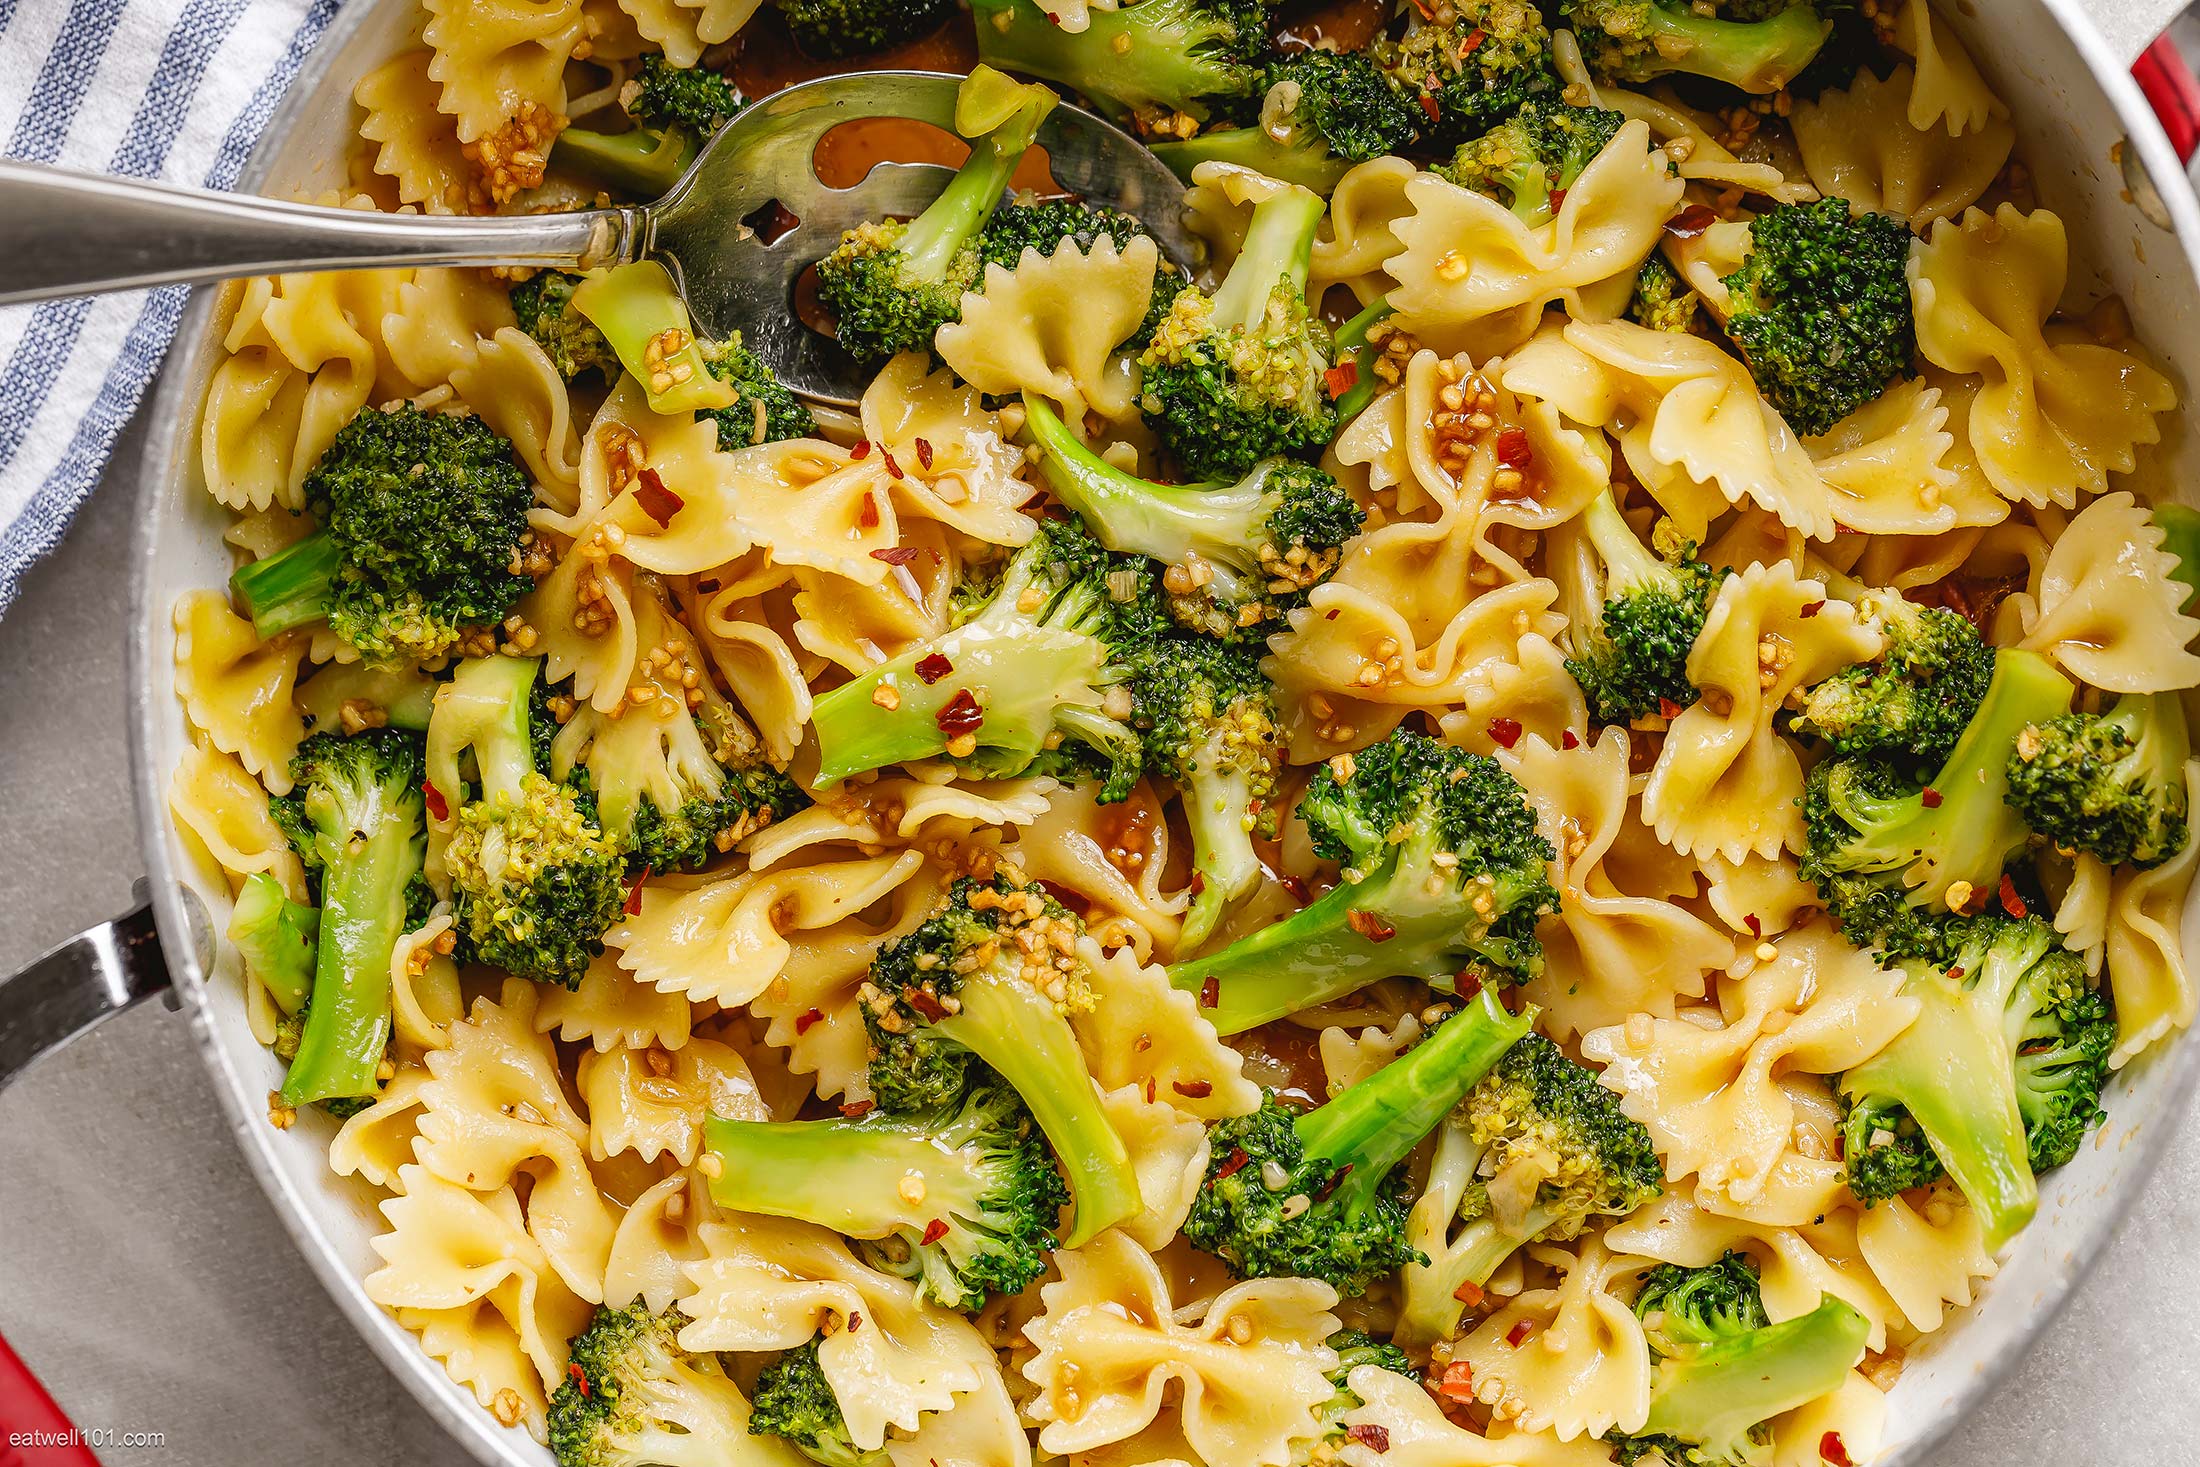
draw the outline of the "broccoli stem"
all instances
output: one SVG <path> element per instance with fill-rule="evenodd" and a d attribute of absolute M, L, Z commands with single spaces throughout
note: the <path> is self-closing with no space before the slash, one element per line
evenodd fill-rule
<path fill-rule="evenodd" d="M 591 272 L 573 292 L 570 305 L 594 324 L 616 352 L 624 369 L 644 388 L 652 411 L 674 416 L 730 406 L 738 397 L 734 386 L 713 375 L 695 337 L 687 306 L 665 267 L 652 259 Z M 676 351 L 664 349 L 672 339 L 684 342 Z"/>
<path fill-rule="evenodd" d="M 1330 151 L 1311 129 L 1303 129 L 1299 138 L 1289 143 L 1279 141 L 1263 127 L 1255 126 L 1207 132 L 1187 140 L 1154 143 L 1150 151 L 1179 177 L 1189 184 L 1193 168 L 1209 160 L 1252 169 L 1268 177 L 1295 184 L 1327 196 L 1354 164 Z"/>
<path fill-rule="evenodd" d="M 333 536 L 324 528 L 281 550 L 242 567 L 231 576 L 230 589 L 263 640 L 322 619 L 326 614 L 329 589 L 341 566 L 341 551 Z"/>
<path fill-rule="evenodd" d="M 1810 5 L 1798 4 L 1764 20 L 1743 22 L 1711 18 L 1654 1 L 1645 7 L 1648 20 L 1642 35 L 1655 62 L 1631 80 L 1648 80 L 1658 74 L 1676 71 L 1722 81 L 1753 94 L 1779 91 L 1817 55 L 1830 28 Z"/>
<path fill-rule="evenodd" d="M 930 1218 L 948 1215 L 954 1203 L 970 1201 L 952 1190 L 968 1174 L 921 1129 L 836 1118 L 782 1122 L 738 1121 L 713 1116 L 705 1122 L 705 1144 L 722 1166 L 708 1184 L 714 1201 L 733 1210 L 811 1221 L 848 1237 L 878 1240 L 900 1229 L 922 1234 Z M 912 1203 L 896 1185 L 912 1175 L 924 1181 Z"/>
<path fill-rule="evenodd" d="M 2200 598 L 2200 513 L 2181 505 L 2166 504 L 2154 508 L 2151 518 L 2164 534 L 2162 549 L 2176 557 L 2178 563 L 2170 575 L 2187 588 L 2187 594 L 2179 608 L 2189 613 Z"/>
<path fill-rule="evenodd" d="M 234 903 L 227 933 L 250 975 L 263 986 L 284 1014 L 294 1016 L 306 1004 L 314 976 L 319 912 L 314 908 L 289 901 L 279 881 L 264 871 L 249 876 Z"/>
<path fill-rule="evenodd" d="M 1061 28 L 1035 0 L 973 0 L 980 57 L 990 65 L 1071 87 L 1092 97 L 1118 115 L 1155 105 L 1204 117 L 1209 109 L 1200 99 L 1220 94 L 1241 95 L 1250 80 L 1244 63 L 1209 53 L 1194 39 L 1211 37 L 1217 26 L 1206 14 L 1205 0 L 1145 0 L 1113 10 L 1093 9 L 1085 29 L 1074 33 Z"/>
<path fill-rule="evenodd" d="M 1254 891 L 1264 871 L 1247 825 L 1247 813 L 1253 797 L 1251 777 L 1245 770 L 1228 766 L 1218 749 L 1223 737 L 1218 733 L 1194 766 L 1182 790 L 1182 804 L 1193 845 L 1193 866 L 1201 885 L 1183 919 L 1179 950 L 1190 951 L 1206 940 L 1230 909 Z"/>
<path fill-rule="evenodd" d="M 1863 1314 L 1836 1296 L 1823 1295 L 1818 1306 L 1808 1314 L 1699 1346 L 1659 1361 L 1643 1434 L 1671 1437 L 1704 1448 L 1707 1461 L 1743 1461 L 1752 1430 L 1765 1421 L 1838 1389 L 1865 1350 L 1872 1326 Z"/>
<path fill-rule="evenodd" d="M 1605 599 L 1610 599 L 1643 585 L 1672 585 L 1676 581 L 1671 567 L 1640 541 L 1622 513 L 1613 490 L 1608 486 L 1583 511 L 1583 526 L 1596 553 L 1605 565 Z"/>
<path fill-rule="evenodd" d="M 296 1054 L 281 1090 L 283 1101 L 292 1106 L 328 1099 L 371 1096 L 379 1089 L 378 1070 L 388 1044 L 391 1025 L 390 953 L 404 929 L 407 885 L 419 867 L 416 825 L 384 818 L 363 832 L 355 831 L 339 850 L 324 844 L 324 865 L 313 988 Z"/>
<path fill-rule="evenodd" d="M 1382 384 L 1374 368 L 1382 350 L 1368 339 L 1374 327 L 1394 314 L 1395 308 L 1385 296 L 1369 304 L 1340 327 L 1335 338 L 1336 359 L 1341 362 L 1349 356 L 1354 368 L 1354 383 L 1342 394 L 1335 397 L 1335 404 L 1340 423 L 1354 417 L 1374 399 Z"/>
<path fill-rule="evenodd" d="M 1038 129 L 1052 107 L 1021 106 L 1000 125 L 972 141 L 970 155 L 938 197 L 908 225 L 899 242 L 909 276 L 926 283 L 942 282 L 958 252 L 976 238 L 999 206 L 1019 161 L 1035 142 Z"/>
<path fill-rule="evenodd" d="M 1327 204 L 1321 196 L 1303 188 L 1286 188 L 1256 205 L 1241 250 L 1212 299 L 1214 328 L 1219 332 L 1233 326 L 1250 332 L 1265 320 L 1270 298 L 1280 286 L 1288 287 L 1303 300 L 1311 270 L 1311 250 Z"/>
<path fill-rule="evenodd" d="M 536 771 L 530 734 L 530 695 L 539 665 L 536 659 L 499 656 L 466 660 L 437 696 L 438 717 L 430 719 L 426 765 L 432 782 L 455 805 L 461 784 L 458 757 L 460 747 L 473 750 L 484 803 L 520 802 L 525 778 Z"/>
<path fill-rule="evenodd" d="M 597 182 L 652 201 L 667 194 L 693 163 L 700 149 L 696 140 L 685 128 L 652 129 L 639 127 L 611 135 L 572 127 L 560 132 L 553 147 L 556 164 Z"/>

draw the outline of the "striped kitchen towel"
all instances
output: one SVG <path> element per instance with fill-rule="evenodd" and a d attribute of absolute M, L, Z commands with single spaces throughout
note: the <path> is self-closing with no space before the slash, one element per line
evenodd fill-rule
<path fill-rule="evenodd" d="M 334 12 L 337 0 L 0 0 L 0 125 L 8 158 L 216 188 L 232 188 L 265 123 Z M 13 602 L 25 570 L 57 545 L 75 511 L 97 482 L 118 433 L 137 406 L 176 329 L 187 291 L 173 288 L 0 309 L 0 612 Z"/>

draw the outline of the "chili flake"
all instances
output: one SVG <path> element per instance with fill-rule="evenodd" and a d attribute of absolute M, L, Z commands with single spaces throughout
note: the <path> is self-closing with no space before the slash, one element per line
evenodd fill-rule
<path fill-rule="evenodd" d="M 2027 905 L 2015 888 L 2010 877 L 2005 872 L 2000 879 L 1999 890 L 1999 897 L 2006 914 L 2012 918 L 2024 918 L 2028 911 Z"/>
<path fill-rule="evenodd" d="M 866 494 L 861 501 L 858 513 L 859 527 L 865 529 L 877 528 L 881 523 L 882 518 L 876 498 L 872 495 Z"/>
<path fill-rule="evenodd" d="M 588 1399 L 591 1393 L 587 1375 L 583 1367 L 578 1362 L 570 1362 L 567 1367 L 567 1374 L 574 1383 L 580 1396 L 584 1399 Z"/>
<path fill-rule="evenodd" d="M 1305 881 L 1294 874 L 1285 873 L 1278 878 L 1280 883 L 1295 902 L 1302 907 L 1309 901 L 1310 891 Z"/>
<path fill-rule="evenodd" d="M 819 1008 L 811 1007 L 795 1019 L 795 1030 L 798 1037 L 806 1034 L 810 1028 L 823 1021 L 824 1016 Z"/>
<path fill-rule="evenodd" d="M 1942 796 L 1940 792 L 1928 785 L 1920 792 L 1920 801 L 1924 808 L 1931 809 L 1938 809 L 1942 803 Z"/>
<path fill-rule="evenodd" d="M 645 865 L 629 886 L 622 910 L 625 916 L 639 916 L 642 906 L 642 891 L 643 885 L 652 873 L 651 868 Z"/>
<path fill-rule="evenodd" d="M 910 563 L 921 553 L 919 547 L 909 546 L 898 546 L 889 548 L 875 549 L 867 553 L 872 558 L 892 566 L 904 566 Z"/>
<path fill-rule="evenodd" d="M 1392 939 L 1396 933 L 1395 926 L 1374 912 L 1359 908 L 1349 908 L 1347 914 L 1347 926 L 1370 943 L 1380 944 Z"/>
<path fill-rule="evenodd" d="M 1327 1201 L 1342 1184 L 1354 1168 L 1354 1163 L 1346 1163 L 1327 1179 L 1311 1200 L 1317 1204 Z"/>
<path fill-rule="evenodd" d="M 923 1244 L 933 1244 L 945 1237 L 948 1231 L 948 1226 L 941 1218 L 934 1218 L 928 1221 L 921 1238 Z"/>
<path fill-rule="evenodd" d="M 1458 53 L 1459 58 L 1463 60 L 1480 46 L 1486 38 L 1485 32 L 1479 28 L 1470 31 L 1462 41 Z"/>
<path fill-rule="evenodd" d="M 1517 720 L 1509 717 L 1499 716 L 1491 719 L 1487 726 L 1487 732 L 1493 741 L 1507 750 L 1514 748 L 1523 733 L 1523 725 Z"/>
<path fill-rule="evenodd" d="M 914 666 L 915 675 L 928 687 L 953 671 L 953 663 L 944 654 L 933 652 L 920 659 Z"/>
<path fill-rule="evenodd" d="M 1378 1454 L 1387 1453 L 1390 1443 L 1387 1429 L 1376 1423 L 1359 1423 L 1347 1428 L 1346 1435 L 1351 1440 Z"/>
<path fill-rule="evenodd" d="M 1761 919 L 1756 913 L 1744 915 L 1744 925 L 1751 936 L 1759 938 L 1763 936 Z"/>
<path fill-rule="evenodd" d="M 983 714 L 974 696 L 968 688 L 958 690 L 950 700 L 935 716 L 935 722 L 941 733 L 951 740 L 976 731 L 983 724 Z"/>
<path fill-rule="evenodd" d="M 897 462 L 891 452 L 882 448 L 882 459 L 890 477 L 896 480 L 901 480 L 904 476 Z"/>
<path fill-rule="evenodd" d="M 1324 374 L 1324 383 L 1331 398 L 1341 398 L 1357 384 L 1358 371 L 1356 362 L 1348 359 L 1328 369 Z"/>
<path fill-rule="evenodd" d="M 422 787 L 425 806 L 430 816 L 439 821 L 447 820 L 449 816 L 449 809 L 447 801 L 431 780 L 424 780 Z"/>
<path fill-rule="evenodd" d="M 1803 605 L 1799 610 L 1798 614 L 1801 619 L 1811 619 L 1816 617 L 1825 607 L 1827 603 L 1823 598 Z"/>
<path fill-rule="evenodd" d="M 1232 1176 L 1249 1164 L 1250 1157 L 1242 1148 L 1233 1146 L 1228 1156 L 1220 1167 L 1214 1172 L 1214 1179 L 1219 1181 Z"/>
<path fill-rule="evenodd" d="M 1176 1093 L 1189 1099 L 1202 1099 L 1212 1095 L 1212 1082 L 1203 1078 L 1194 1080 L 1172 1081 L 1172 1088 Z"/>
<path fill-rule="evenodd" d="M 903 990 L 905 1001 L 924 1018 L 935 1022 L 947 1016 L 947 1010 L 932 990 L 920 986 Z"/>
<path fill-rule="evenodd" d="M 1453 1298 L 1471 1309 L 1480 1309 L 1487 1296 L 1480 1285 L 1469 1279 L 1461 1283 L 1453 1292 Z"/>
<path fill-rule="evenodd" d="M 930 471 L 934 463 L 934 452 L 929 440 L 923 437 L 916 437 L 913 442 L 919 464 L 925 471 Z"/>
<path fill-rule="evenodd" d="M 1561 745 L 1564 750 L 1574 750 L 1580 748 L 1581 740 L 1577 734 L 1571 730 L 1562 730 L 1561 739 Z"/>
<path fill-rule="evenodd" d="M 1439 107 L 1435 97 L 1425 92 L 1419 96 L 1420 106 L 1431 123 L 1439 121 Z"/>
<path fill-rule="evenodd" d="M 1439 1399 L 1463 1403 L 1472 1402 L 1474 1398 L 1472 1369 L 1469 1361 L 1455 1360 L 1446 1366 L 1434 1384 L 1434 1392 Z"/>
<path fill-rule="evenodd" d="M 1534 462 L 1534 454 L 1528 435 L 1524 429 L 1515 426 L 1503 429 L 1498 435 L 1496 442 L 1496 451 L 1500 463 L 1507 467 L 1517 469 L 1525 468 Z"/>
<path fill-rule="evenodd" d="M 1818 1449 L 1820 1458 L 1833 1467 L 1853 1467 L 1853 1462 L 1838 1431 L 1828 1430 L 1821 1438 Z"/>
<path fill-rule="evenodd" d="M 1209 975 L 1204 980 L 1198 993 L 1198 1007 L 1205 1009 L 1213 1009 L 1219 1006 L 1219 981 L 1217 976 Z"/>
<path fill-rule="evenodd" d="M 875 1101 L 867 1099 L 843 1103 L 839 1108 L 842 1118 L 852 1120 L 859 1119 L 875 1108 Z"/>
<path fill-rule="evenodd" d="M 1683 710 L 1681 705 L 1669 698 L 1660 695 L 1658 702 L 1659 714 L 1669 720 L 1678 717 Z"/>
<path fill-rule="evenodd" d="M 1508 1346 L 1517 1350 L 1532 1332 L 1533 1326 L 1529 1320 L 1523 1319 L 1516 1322 L 1508 1332 L 1505 1338 Z"/>
<path fill-rule="evenodd" d="M 660 475 L 653 469 L 644 467 L 639 472 L 634 494 L 636 504 L 661 527 L 668 525 L 671 519 L 684 505 L 684 500 L 665 485 Z"/>
<path fill-rule="evenodd" d="M 872 445 L 868 438 L 860 441 L 850 450 L 852 459 L 860 461 L 866 458 L 871 451 Z"/>
<path fill-rule="evenodd" d="M 1454 977 L 1454 990 L 1456 995 L 1464 1001 L 1470 1001 L 1480 994 L 1482 987 L 1482 982 L 1477 971 L 1471 968 L 1462 971 Z"/>
<path fill-rule="evenodd" d="M 1693 238 L 1702 234 L 1720 219 L 1715 211 L 1703 204 L 1696 204 L 1685 208 L 1666 223 L 1664 231 L 1678 238 Z"/>

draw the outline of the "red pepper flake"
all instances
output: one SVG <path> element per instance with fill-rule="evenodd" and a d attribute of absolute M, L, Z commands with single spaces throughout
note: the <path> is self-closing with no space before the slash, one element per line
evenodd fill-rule
<path fill-rule="evenodd" d="M 450 812 L 447 801 L 431 780 L 424 780 L 422 787 L 425 806 L 430 816 L 437 821 L 448 820 Z"/>
<path fill-rule="evenodd" d="M 1940 792 L 1928 785 L 1920 793 L 1921 804 L 1928 809 L 1936 809 L 1942 806 L 1942 796 Z"/>
<path fill-rule="evenodd" d="M 1183 1081 L 1172 1081 L 1172 1089 L 1178 1094 L 1189 1099 L 1204 1099 L 1212 1094 L 1212 1082 L 1205 1079 Z"/>
<path fill-rule="evenodd" d="M 1827 604 L 1825 600 L 1821 599 L 1806 604 L 1799 609 L 1799 618 L 1804 619 L 1811 619 L 1816 617 L 1824 608 Z"/>
<path fill-rule="evenodd" d="M 926 686 L 932 685 L 953 671 L 953 663 L 943 654 L 934 652 L 920 659 L 914 666 L 915 673 Z"/>
<path fill-rule="evenodd" d="M 1458 53 L 1459 59 L 1464 59 L 1482 45 L 1486 38 L 1485 32 L 1479 28 L 1470 31 L 1462 41 Z"/>
<path fill-rule="evenodd" d="M 1662 696 L 1658 700 L 1659 714 L 1669 720 L 1677 717 L 1683 710 L 1681 705 L 1669 698 Z"/>
<path fill-rule="evenodd" d="M 882 460 L 891 478 L 898 481 L 905 477 L 891 452 L 881 448 Z"/>
<path fill-rule="evenodd" d="M 1665 224 L 1665 232 L 1679 238 L 1693 238 L 1702 234 L 1719 221 L 1719 215 L 1707 205 L 1697 204 L 1682 210 Z"/>
<path fill-rule="evenodd" d="M 1332 399 L 1341 398 L 1357 384 L 1358 374 L 1356 362 L 1348 359 L 1328 369 L 1324 374 L 1324 384 Z"/>
<path fill-rule="evenodd" d="M 923 437 L 916 437 L 913 442 L 919 464 L 925 471 L 930 471 L 934 463 L 934 452 L 929 440 Z"/>
<path fill-rule="evenodd" d="M 669 525 L 669 521 L 684 505 L 684 500 L 666 486 L 658 473 L 653 469 L 645 467 L 639 471 L 634 495 L 635 501 L 645 514 L 661 527 Z"/>
<path fill-rule="evenodd" d="M 951 741 L 964 735 L 974 733 L 983 724 L 983 714 L 974 696 L 968 688 L 958 690 L 950 700 L 935 716 L 935 722 L 939 730 Z"/>
<path fill-rule="evenodd" d="M 1430 122 L 1437 122 L 1439 118 L 1439 107 L 1435 97 L 1424 91 L 1419 97 L 1419 104 Z"/>
<path fill-rule="evenodd" d="M 1395 926 L 1374 912 L 1358 908 L 1349 908 L 1347 914 L 1347 926 L 1370 943 L 1379 944 L 1391 940 L 1396 934 Z"/>
<path fill-rule="evenodd" d="M 646 865 L 629 885 L 622 911 L 626 916 L 638 916 L 642 908 L 642 888 L 652 873 L 651 868 Z"/>
<path fill-rule="evenodd" d="M 2055 1041 L 2047 1039 L 2033 1040 L 2021 1046 L 2018 1051 L 2019 1056 L 2030 1056 L 2047 1052 L 2055 1047 Z"/>
<path fill-rule="evenodd" d="M 1486 728 L 1491 739 L 1500 746 L 1508 750 L 1514 748 L 1523 733 L 1523 726 L 1518 720 L 1500 715 L 1491 719 Z"/>
<path fill-rule="evenodd" d="M 1508 1346 L 1517 1349 L 1531 1334 L 1533 1327 L 1529 1320 L 1523 1319 L 1516 1322 L 1508 1332 L 1505 1338 Z"/>
<path fill-rule="evenodd" d="M 905 1001 L 923 1017 L 935 1022 L 946 1017 L 948 1011 L 932 990 L 920 986 L 903 990 Z"/>
<path fill-rule="evenodd" d="M 1209 975 L 1204 979 L 1198 994 L 1198 1007 L 1211 1010 L 1219 1007 L 1219 981 L 1217 976 Z"/>
<path fill-rule="evenodd" d="M 1354 1164 L 1348 1163 L 1341 1167 L 1325 1181 L 1312 1200 L 1316 1204 L 1326 1202 L 1342 1184 L 1354 1168 Z"/>
<path fill-rule="evenodd" d="M 918 546 L 897 546 L 873 550 L 868 553 L 871 558 L 892 566 L 904 566 L 912 563 L 921 552 Z"/>
<path fill-rule="evenodd" d="M 1193 871 L 1188 886 L 1189 894 L 1195 899 L 1203 894 L 1206 887 L 1206 883 L 1203 872 Z"/>
<path fill-rule="evenodd" d="M 1834 1467 L 1855 1467 L 1839 1432 L 1828 1430 L 1821 1438 L 1818 1448 L 1820 1459 Z"/>
<path fill-rule="evenodd" d="M 847 1329 L 852 1332 L 861 1329 L 863 1317 L 859 1311 L 850 1311 L 847 1322 Z"/>
<path fill-rule="evenodd" d="M 1454 977 L 1454 993 L 1463 1001 L 1470 1001 L 1479 996 L 1483 985 L 1478 972 L 1472 968 L 1463 970 Z"/>
<path fill-rule="evenodd" d="M 1303 907 L 1310 900 L 1310 890 L 1304 879 L 1293 874 L 1285 873 L 1278 878 L 1280 883 L 1296 904 Z"/>
<path fill-rule="evenodd" d="M 928 1221 L 921 1238 L 921 1242 L 927 1245 L 935 1243 L 946 1236 L 949 1229 L 943 1219 L 935 1218 Z"/>
<path fill-rule="evenodd" d="M 1562 188 L 1556 188 L 1551 191 L 1549 198 L 1549 207 L 1554 214 L 1562 208 L 1569 190 Z"/>
<path fill-rule="evenodd" d="M 1534 454 L 1528 435 L 1524 429 L 1517 427 L 1507 427 L 1499 433 L 1496 443 L 1496 450 L 1499 461 L 1506 467 L 1517 469 L 1525 468 L 1534 462 Z"/>
<path fill-rule="evenodd" d="M 1371 1423 L 1361 1423 L 1347 1427 L 1346 1436 L 1376 1454 L 1387 1453 L 1390 1443 L 1388 1431 L 1382 1425 Z"/>
<path fill-rule="evenodd" d="M 1339 609 L 1332 608 L 1325 613 L 1325 620 L 1332 621 L 1336 620 L 1340 613 Z"/>
<path fill-rule="evenodd" d="M 1562 730 L 1561 739 L 1562 750 L 1574 750 L 1580 748 L 1581 740 L 1577 734 L 1571 730 Z"/>
<path fill-rule="evenodd" d="M 1485 1290 L 1478 1284 L 1470 1279 L 1461 1283 L 1453 1292 L 1453 1298 L 1470 1309 L 1480 1309 L 1486 1298 Z"/>
<path fill-rule="evenodd" d="M 1448 1364 L 1434 1383 L 1434 1393 L 1439 1399 L 1462 1403 L 1471 1403 L 1474 1399 L 1472 1368 L 1469 1362 L 1461 1360 Z"/>
<path fill-rule="evenodd" d="M 872 529 L 878 527 L 883 520 L 875 497 L 866 493 L 861 501 L 858 513 L 859 528 Z"/>
<path fill-rule="evenodd" d="M 795 1030 L 798 1037 L 804 1035 L 813 1027 L 824 1020 L 824 1016 L 819 1008 L 811 1007 L 795 1019 Z"/>
<path fill-rule="evenodd" d="M 587 1375 L 583 1367 L 578 1362 L 570 1362 L 567 1367 L 567 1375 L 574 1383 L 580 1396 L 584 1399 L 588 1399 L 591 1393 Z"/>
<path fill-rule="evenodd" d="M 860 441 L 851 449 L 851 458 L 858 461 L 865 459 L 871 451 L 872 445 L 868 438 Z"/>
<path fill-rule="evenodd" d="M 1763 936 L 1761 920 L 1758 915 L 1752 913 L 1744 916 L 1744 925 L 1752 937 L 1760 938 Z"/>
<path fill-rule="evenodd" d="M 2027 905 L 2015 888 L 2010 877 L 2005 872 L 2000 879 L 1998 894 L 2005 912 L 2009 917 L 2020 919 L 2026 917 L 2028 910 Z"/>
<path fill-rule="evenodd" d="M 1953 966 L 1948 969 L 1948 975 L 1951 981 L 1961 980 L 1966 970 L 1960 966 Z"/>
<path fill-rule="evenodd" d="M 1228 1156 L 1220 1167 L 1214 1172 L 1214 1180 L 1222 1180 L 1232 1176 L 1249 1164 L 1249 1156 L 1242 1148 L 1233 1146 Z"/>
<path fill-rule="evenodd" d="M 854 1120 L 859 1119 L 871 1112 L 875 1107 L 875 1101 L 868 1099 L 843 1103 L 839 1108 L 841 1116 L 845 1119 Z"/>

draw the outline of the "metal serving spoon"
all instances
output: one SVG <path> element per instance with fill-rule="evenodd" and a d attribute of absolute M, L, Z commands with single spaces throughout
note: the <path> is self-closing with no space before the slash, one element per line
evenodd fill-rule
<path fill-rule="evenodd" d="M 816 145 L 838 123 L 862 117 L 903 117 L 952 129 L 959 75 L 906 71 L 834 75 L 785 89 L 747 107 L 705 143 L 696 161 L 666 195 L 652 204 L 562 213 L 487 217 L 378 214 L 161 185 L 10 162 L 0 169 L 0 304 L 285 272 L 415 265 L 517 265 L 585 268 L 657 257 L 674 271 L 700 330 L 715 337 L 735 330 L 791 389 L 824 402 L 854 404 L 868 379 L 845 353 L 795 316 L 793 287 L 804 270 L 861 220 L 916 215 L 941 191 L 952 170 L 929 164 L 880 163 L 852 188 L 830 189 L 815 171 Z M 1056 181 L 1071 194 L 1122 210 L 1144 222 L 1165 254 L 1184 265 L 1195 258 L 1181 216 L 1182 183 L 1125 131 L 1076 106 L 1057 106 L 1037 131 Z M 795 226 L 768 236 L 742 221 L 766 215 Z"/>

